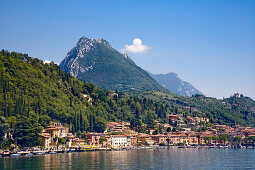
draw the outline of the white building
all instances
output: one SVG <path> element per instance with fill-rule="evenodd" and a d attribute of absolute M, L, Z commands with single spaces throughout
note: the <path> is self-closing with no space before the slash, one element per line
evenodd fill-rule
<path fill-rule="evenodd" d="M 59 130 L 58 135 L 58 136 L 62 138 L 66 137 L 69 132 L 69 129 L 61 125 L 63 124 L 59 123 L 53 123 L 54 126 Z"/>
<path fill-rule="evenodd" d="M 131 146 L 130 137 L 131 136 L 125 135 L 111 135 L 111 146 L 116 149 L 119 148 L 124 148 L 129 147 Z"/>

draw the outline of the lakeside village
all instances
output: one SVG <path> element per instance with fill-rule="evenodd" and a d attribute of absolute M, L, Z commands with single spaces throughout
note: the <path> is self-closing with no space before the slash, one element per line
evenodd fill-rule
<path fill-rule="evenodd" d="M 53 154 L 60 152 L 80 152 L 85 151 L 108 150 L 121 150 L 153 148 L 155 149 L 172 147 L 183 148 L 189 147 L 194 148 L 241 148 L 255 148 L 255 128 L 251 127 L 245 127 L 238 125 L 229 126 L 225 125 L 213 124 L 211 128 L 204 131 L 193 131 L 194 128 L 199 129 L 201 125 L 209 122 L 208 118 L 193 117 L 189 116 L 185 117 L 189 126 L 184 122 L 184 118 L 182 114 L 171 114 L 169 115 L 170 124 L 162 124 L 155 120 L 155 128 L 148 129 L 146 133 L 139 133 L 135 128 L 131 128 L 130 122 L 108 122 L 104 133 L 94 133 L 80 134 L 78 133 L 74 134 L 70 133 L 70 127 L 65 127 L 60 123 L 53 123 L 45 128 L 42 133 L 39 134 L 42 142 L 42 146 L 35 147 L 24 150 L 20 149 L 15 149 L 11 151 L 7 150 L 0 150 L 0 156 L 18 156 L 25 155 L 30 156 L 34 155 Z M 177 129 L 174 127 L 176 126 L 180 127 Z"/>

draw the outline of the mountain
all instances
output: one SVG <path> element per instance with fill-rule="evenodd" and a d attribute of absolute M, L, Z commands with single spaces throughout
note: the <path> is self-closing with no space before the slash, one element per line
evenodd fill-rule
<path fill-rule="evenodd" d="M 81 80 L 95 84 L 105 89 L 113 90 L 117 89 L 121 91 L 133 89 L 144 91 L 149 90 L 156 90 L 167 91 L 166 89 L 157 83 L 154 79 L 150 77 L 148 73 L 136 65 L 127 54 L 123 54 L 114 49 L 106 40 L 102 39 L 90 39 L 85 37 L 81 37 L 75 47 L 69 52 L 64 60 L 60 63 L 60 67 L 65 71 L 76 77 Z"/>
<path fill-rule="evenodd" d="M 180 79 L 176 73 L 170 72 L 171 73 L 163 74 L 155 74 L 149 73 L 156 81 L 164 87 L 171 91 L 172 92 L 179 95 L 184 96 L 189 96 L 189 97 L 196 94 L 202 94 L 202 93 L 189 83 Z"/>
<path fill-rule="evenodd" d="M 138 95 L 143 98 L 159 101 L 157 102 L 167 103 L 169 106 L 174 105 L 174 108 L 170 108 L 170 113 L 177 113 L 175 112 L 184 113 L 187 117 L 191 112 L 191 115 L 201 117 L 205 117 L 209 118 L 211 123 L 216 123 L 228 125 L 238 124 L 239 125 L 250 126 L 255 127 L 255 101 L 249 97 L 243 96 L 244 95 L 237 96 L 235 95 L 228 98 L 222 99 L 218 99 L 197 94 L 190 97 L 186 97 L 178 95 L 171 93 L 160 92 L 154 91 L 147 91 Z M 187 113 L 187 107 L 191 109 Z"/>
<path fill-rule="evenodd" d="M 47 126 L 52 122 L 59 122 L 66 126 L 70 127 L 70 130 L 74 133 L 79 131 L 84 132 L 104 132 L 107 121 L 130 121 L 132 126 L 141 126 L 141 123 L 151 124 L 151 120 L 157 120 L 167 123 L 167 115 L 169 107 L 163 107 L 163 104 L 152 100 L 124 95 L 120 92 L 117 94 L 98 87 L 93 84 L 84 82 L 72 76 L 68 73 L 63 71 L 57 64 L 51 63 L 48 64 L 36 58 L 29 57 L 27 54 L 24 54 L 2 50 L 0 53 L 0 120 L 5 119 L 12 130 L 11 132 L 16 144 L 23 146 L 37 146 L 40 142 L 38 134 L 41 132 L 42 128 Z M 3 133 L 0 133 L 0 142 L 3 138 Z"/>
<path fill-rule="evenodd" d="M 154 126 L 154 120 L 164 123 L 169 123 L 169 119 L 168 114 L 182 114 L 185 121 L 187 116 L 206 117 L 210 118 L 210 123 L 201 126 L 206 128 L 210 128 L 212 123 L 217 123 L 230 125 L 237 124 L 249 126 L 255 126 L 255 101 L 248 97 L 242 95 L 238 95 L 222 100 L 206 97 L 202 95 L 195 95 L 191 97 L 185 97 L 174 94 L 170 92 L 154 91 L 145 91 L 139 94 L 125 95 L 121 92 L 115 93 L 100 88 L 90 83 L 86 83 L 61 70 L 59 66 L 53 63 L 45 64 L 39 59 L 30 57 L 26 54 L 4 51 L 3 49 L 0 53 L 0 120 L 6 119 L 8 124 L 15 143 L 22 146 L 35 146 L 40 144 L 39 134 L 44 126 L 45 127 L 51 122 L 59 122 L 70 128 L 71 132 L 104 132 L 107 121 L 129 121 L 132 127 L 138 128 L 140 132 L 145 133 L 144 124 L 150 128 Z M 3 138 L 4 133 L 0 133 L 0 142 Z"/>

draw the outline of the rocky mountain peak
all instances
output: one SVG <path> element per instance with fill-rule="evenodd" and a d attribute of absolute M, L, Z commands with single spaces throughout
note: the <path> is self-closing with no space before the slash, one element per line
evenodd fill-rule
<path fill-rule="evenodd" d="M 126 53 L 121 53 L 125 58 L 130 59 L 131 59 L 129 55 Z"/>
<path fill-rule="evenodd" d="M 94 57 L 89 55 L 90 52 L 97 49 L 101 47 L 105 47 L 108 48 L 113 49 L 109 42 L 102 38 L 97 39 L 91 39 L 84 36 L 82 37 L 81 37 L 74 48 L 69 52 L 68 53 L 65 59 L 60 63 L 60 67 L 61 67 L 72 75 L 76 77 L 77 77 L 79 73 L 83 73 L 89 70 L 91 70 L 93 69 L 96 62 L 95 60 L 89 59 L 90 60 L 86 62 L 86 64 L 81 65 L 79 61 L 78 60 L 87 58 L 89 56 L 88 55 L 93 58 Z M 130 59 L 131 59 L 127 54 L 123 54 L 124 57 Z"/>
<path fill-rule="evenodd" d="M 82 37 L 81 37 L 77 43 L 77 45 L 75 46 L 80 47 L 92 46 L 92 47 L 97 45 L 98 44 L 103 44 L 108 47 L 111 48 L 112 48 L 111 44 L 109 42 L 102 38 L 96 39 L 98 40 L 88 38 L 84 36 Z"/>
<path fill-rule="evenodd" d="M 88 37 L 82 36 L 84 37 L 81 37 L 74 48 L 69 52 L 68 53 L 64 60 L 60 63 L 60 67 L 64 69 L 64 70 L 68 72 L 72 75 L 76 77 L 77 77 L 80 72 L 85 72 L 86 70 L 94 68 L 91 65 L 83 68 L 79 63 L 78 60 L 83 58 L 87 56 L 88 53 L 96 48 L 98 43 L 96 40 L 87 38 Z"/>
<path fill-rule="evenodd" d="M 65 71 L 78 78 L 84 81 L 93 83 L 103 88 L 113 90 L 128 90 L 132 89 L 143 90 L 157 90 L 168 91 L 160 85 L 152 78 L 142 69 L 135 64 L 127 54 L 123 54 L 118 51 L 111 46 L 109 42 L 102 38 L 96 39 L 92 39 L 85 37 L 81 37 L 74 48 L 69 52 L 64 60 L 60 63 L 60 67 Z"/>
<path fill-rule="evenodd" d="M 105 45 L 110 48 L 112 48 L 111 44 L 109 42 L 102 38 L 100 38 L 96 40 L 97 42 Z"/>

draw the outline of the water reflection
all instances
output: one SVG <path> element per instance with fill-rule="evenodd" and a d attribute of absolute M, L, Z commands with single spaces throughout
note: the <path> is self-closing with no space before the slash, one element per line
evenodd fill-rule
<path fill-rule="evenodd" d="M 47 169 L 45 170 L 52 169 L 243 169 L 247 168 L 251 169 L 255 169 L 254 160 L 255 162 L 255 150 L 229 149 L 230 150 L 220 149 L 163 149 L 161 150 L 142 150 L 120 151 L 85 152 L 79 153 L 71 153 L 55 154 L 42 156 L 38 156 L 14 158 L 0 158 L 0 169 Z"/>

